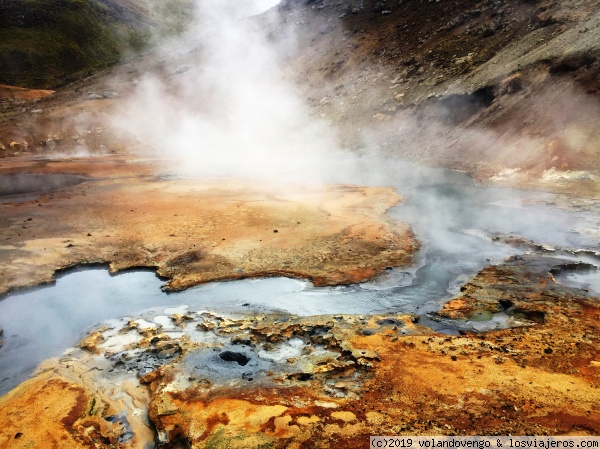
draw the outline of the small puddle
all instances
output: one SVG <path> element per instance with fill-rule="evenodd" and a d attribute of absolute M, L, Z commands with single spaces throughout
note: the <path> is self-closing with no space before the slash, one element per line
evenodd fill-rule
<path fill-rule="evenodd" d="M 38 364 L 45 359 L 58 355 L 81 339 L 86 331 L 104 322 L 120 317 L 154 316 L 158 307 L 161 313 L 169 314 L 190 308 L 196 310 L 216 310 L 220 312 L 241 314 L 262 313 L 288 313 L 300 316 L 327 314 L 368 314 L 398 306 L 398 297 L 392 289 L 382 290 L 358 286 L 315 288 L 310 282 L 285 278 L 254 279 L 206 284 L 177 293 L 163 293 L 160 288 L 163 282 L 150 271 L 134 271 L 111 276 L 105 268 L 82 268 L 58 277 L 56 284 L 26 292 L 12 294 L 0 301 L 0 326 L 4 328 L 3 346 L 0 350 L 0 394 L 3 394 L 28 377 Z"/>
<path fill-rule="evenodd" d="M 587 264 L 579 264 L 582 266 L 573 270 L 565 269 L 561 270 L 554 276 L 557 283 L 564 285 L 568 287 L 581 289 L 586 291 L 591 295 L 600 295 L 600 270 L 595 266 Z"/>
<path fill-rule="evenodd" d="M 0 175 L 0 197 L 32 193 L 41 193 L 54 191 L 65 188 L 74 186 L 89 180 L 82 176 L 71 174 L 10 174 L 6 175 Z"/>

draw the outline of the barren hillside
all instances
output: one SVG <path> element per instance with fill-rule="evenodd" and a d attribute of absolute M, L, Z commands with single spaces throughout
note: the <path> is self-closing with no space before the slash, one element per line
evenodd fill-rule
<path fill-rule="evenodd" d="M 371 435 L 569 435 L 600 435 L 600 3 L 596 0 L 285 0 L 255 16 L 245 9 L 270 0 L 198 0 L 187 16 L 188 1 L 134 0 L 0 0 L 0 401 L 0 448 L 365 448 Z"/>
<path fill-rule="evenodd" d="M 484 179 L 522 183 L 541 182 L 543 188 L 558 188 L 561 180 L 577 178 L 579 192 L 598 191 L 596 172 L 599 168 L 600 130 L 600 5 L 594 1 L 436 1 L 408 0 L 397 2 L 366 1 L 342 2 L 326 1 L 300 2 L 288 1 L 269 16 L 275 29 L 270 36 L 277 41 L 302 37 L 294 52 L 287 52 L 290 76 L 308 83 L 309 100 L 317 113 L 339 126 L 341 137 L 348 147 L 360 150 L 374 146 L 380 146 L 388 153 L 424 162 L 468 171 Z"/>
<path fill-rule="evenodd" d="M 390 1 L 285 1 L 253 20 L 277 48 L 287 78 L 295 82 L 315 116 L 333 125 L 343 147 L 362 154 L 385 154 L 429 164 L 464 170 L 483 180 L 591 195 L 598 194 L 600 123 L 599 89 L 600 5 L 594 1 L 514 1 L 447 0 L 434 2 L 420 0 Z M 85 116 L 86 150 L 128 151 L 134 143 L 115 136 L 106 124 L 106 117 L 133 89 L 131 82 L 149 71 L 167 81 L 182 68 L 184 73 L 191 66 L 203 70 L 201 52 L 158 49 L 67 87 L 45 100 L 4 99 L 0 123 L 0 150 L 2 156 L 70 150 L 82 147 L 81 116 Z M 116 9 L 129 16 L 135 9 L 128 3 Z"/>

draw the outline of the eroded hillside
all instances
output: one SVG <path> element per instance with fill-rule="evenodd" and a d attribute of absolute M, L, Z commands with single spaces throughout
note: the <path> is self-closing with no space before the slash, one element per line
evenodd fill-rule
<path fill-rule="evenodd" d="M 260 16 L 239 19 L 233 9 L 211 11 L 212 0 L 204 2 L 205 21 L 178 37 L 123 60 L 118 35 L 138 39 L 160 14 L 135 0 L 59 2 L 0 2 L 11 14 L 3 43 L 24 42 L 20 53 L 9 53 L 6 82 L 26 87 L 0 86 L 0 294 L 0 392 L 0 446 L 14 448 L 98 448 L 367 447 L 370 435 L 596 435 L 600 432 L 599 263 L 599 86 L 600 6 L 595 1 L 439 0 L 285 0 Z M 144 301 L 151 295 L 123 273 L 123 292 L 110 294 L 111 279 L 84 278 L 82 290 L 35 290 L 42 283 L 52 284 L 62 270 L 100 264 L 114 272 L 140 268 L 156 270 L 166 291 L 177 291 L 208 282 L 205 302 L 179 296 L 159 296 L 159 308 Z M 252 295 L 247 283 L 219 297 L 220 281 L 271 276 L 299 277 L 290 296 L 275 281 Z M 572 196 L 490 188 L 450 170 L 426 169 L 403 160 L 466 171 L 481 181 L 567 193 Z M 57 329 L 70 331 L 65 342 L 48 349 L 43 344 L 59 339 Z M 325 186 L 320 171 L 339 181 Z"/>

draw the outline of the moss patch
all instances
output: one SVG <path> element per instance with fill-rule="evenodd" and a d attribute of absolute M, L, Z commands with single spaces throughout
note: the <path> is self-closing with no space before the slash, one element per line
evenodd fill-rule
<path fill-rule="evenodd" d="M 121 59 L 124 55 L 139 51 L 151 42 L 153 34 L 163 35 L 181 31 L 190 16 L 191 1 L 170 0 L 159 2 L 153 7 L 153 1 L 133 0 L 127 1 L 105 0 L 24 0 L 20 1 L 0 0 L 0 83 L 33 88 L 55 88 L 105 68 Z"/>

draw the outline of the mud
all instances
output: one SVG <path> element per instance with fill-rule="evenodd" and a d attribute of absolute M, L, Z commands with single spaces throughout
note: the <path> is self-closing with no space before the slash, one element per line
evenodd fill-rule
<path fill-rule="evenodd" d="M 150 267 L 167 280 L 164 290 L 181 290 L 207 281 L 281 275 L 311 280 L 318 286 L 362 282 L 384 271 L 385 267 L 410 265 L 419 245 L 408 226 L 385 216 L 385 211 L 402 199 L 392 189 L 349 186 L 316 187 L 260 185 L 253 181 L 179 179 L 162 177 L 155 174 L 161 168 L 155 163 L 101 158 L 59 162 L 37 161 L 5 165 L 0 171 L 10 178 L 40 171 L 52 173 L 56 170 L 66 179 L 78 179 L 81 174 L 95 181 L 36 195 L 13 196 L 1 204 L 3 225 L 0 235 L 2 258 L 0 262 L 0 293 L 53 281 L 56 271 L 82 264 L 108 264 L 112 272 L 134 267 Z M 27 188 L 37 190 L 33 181 Z"/>
<path fill-rule="evenodd" d="M 62 188 L 69 187 L 79 184 L 87 179 L 76 175 L 62 174 L 17 174 L 15 175 L 0 175 L 0 197 L 6 196 L 17 195 L 27 193 L 35 193 L 56 191 Z"/>
<path fill-rule="evenodd" d="M 598 299 L 593 292 L 557 283 L 560 274 L 593 268 L 599 257 L 594 250 L 575 251 L 541 245 L 515 235 L 498 235 L 493 238 L 526 250 L 526 254 L 486 267 L 462 286 L 460 294 L 429 318 L 457 335 L 440 334 L 421 324 L 419 316 L 407 314 L 299 317 L 283 314 L 233 316 L 182 307 L 106 323 L 63 356 L 41 364 L 38 375 L 0 398 L 0 422 L 6 447 L 42 447 L 67 441 L 70 447 L 232 447 L 366 447 L 369 435 L 596 434 L 600 431 Z M 400 198 L 389 189 L 347 186 L 287 191 L 263 189 L 244 183 L 221 180 L 217 183 L 157 176 L 156 162 L 100 158 L 82 161 L 20 161 L 4 167 L 4 174 L 28 172 L 77 173 L 89 181 L 48 193 L 16 195 L 2 204 L 6 219 L 4 251 L 16 258 L 2 266 L 4 275 L 18 272 L 33 285 L 42 281 L 40 266 L 50 278 L 59 267 L 85 262 L 108 261 L 113 269 L 144 265 L 155 267 L 181 284 L 166 284 L 169 289 L 218 277 L 215 266 L 201 265 L 217 255 L 249 265 L 232 277 L 281 273 L 281 258 L 307 263 L 311 271 L 285 270 L 285 274 L 346 283 L 396 263 L 409 263 L 418 246 L 407 226 L 384 217 L 385 211 Z M 258 256 L 276 263 L 251 272 L 252 264 L 238 254 L 254 239 L 262 240 Z M 353 256 L 331 252 L 331 257 L 314 260 L 327 246 L 357 250 Z M 4 283 L 6 291 L 28 283 Z"/>
<path fill-rule="evenodd" d="M 592 247 L 582 264 L 577 254 L 512 236 L 495 236 L 528 252 L 485 268 L 462 286 L 459 294 L 426 319 L 411 315 L 340 315 L 300 318 L 286 314 L 233 316 L 186 308 L 112 322 L 94 330 L 74 349 L 41 365 L 37 376 L 0 398 L 0 447 L 138 448 L 211 447 L 367 447 L 369 435 L 598 435 L 600 431 L 600 309 L 595 289 L 562 280 L 565 275 L 593 272 L 598 254 Z M 0 176 L 62 176 L 86 179 L 80 184 L 12 190 L 0 199 L 0 294 L 53 281 L 56 271 L 82 264 L 108 264 L 112 272 L 134 267 L 151 267 L 166 279 L 165 290 L 178 290 L 212 280 L 279 275 L 311 279 L 316 286 L 362 282 L 391 266 L 409 266 L 419 245 L 408 226 L 385 217 L 385 211 L 401 199 L 392 189 L 345 186 L 283 188 L 243 181 L 170 177 L 168 161 L 140 160 L 128 155 L 155 144 L 120 138 L 108 126 L 111 114 L 128 99 L 134 78 L 149 71 L 163 77 L 171 68 L 196 63 L 189 54 L 165 55 L 158 50 L 51 94 L 1 87 Z M 283 54 L 289 79 L 302 79 L 312 112 L 335 126 L 344 147 L 467 171 L 483 182 L 574 194 L 556 201 L 567 209 L 597 211 L 599 194 L 598 135 L 598 2 L 589 1 L 486 2 L 482 1 L 399 2 L 384 16 L 374 0 L 362 2 L 283 2 L 282 14 L 259 18 L 279 47 L 297 49 Z M 435 320 L 457 335 L 440 334 L 420 323 Z M 597 235 L 597 219 L 572 224 Z M 296 38 L 287 33 L 292 23 L 300 34 L 299 45 L 287 45 Z"/>
<path fill-rule="evenodd" d="M 28 403 L 27 414 L 34 414 L 37 406 L 52 410 L 39 415 L 39 429 L 52 429 L 58 419 L 71 423 L 104 418 L 104 428 L 88 422 L 85 436 L 99 447 L 141 447 L 154 441 L 157 447 L 324 447 L 367 447 L 370 435 L 402 434 L 413 435 L 597 435 L 600 430 L 600 372 L 599 327 L 600 310 L 598 299 L 584 291 L 554 283 L 552 272 L 571 263 L 538 253 L 486 268 L 464 286 L 463 292 L 435 315 L 457 327 L 461 335 L 441 335 L 419 324 L 419 317 L 410 314 L 377 316 L 340 315 L 299 318 L 284 314 L 235 316 L 178 308 L 102 326 L 93 332 L 66 356 L 42 365 L 43 373 L 0 399 L 0 420 L 6 435 L 22 434 L 22 442 L 35 441 L 36 434 L 28 431 L 27 417 L 15 418 L 11 412 Z M 27 399 L 51 389 L 61 379 L 73 379 L 75 374 L 79 379 L 69 389 L 83 398 L 97 397 L 104 405 L 93 412 L 58 406 L 71 397 L 62 390 L 47 395 L 44 402 Z M 508 329 L 485 332 L 468 331 L 465 325 L 480 309 L 490 312 L 483 319 L 500 314 L 511 316 Z M 64 427 L 79 438 L 73 447 L 85 447 L 74 427 Z M 114 397 L 122 407 L 114 413 Z M 150 420 L 157 433 L 150 432 Z M 115 395 L 115 384 L 121 393 Z"/>

